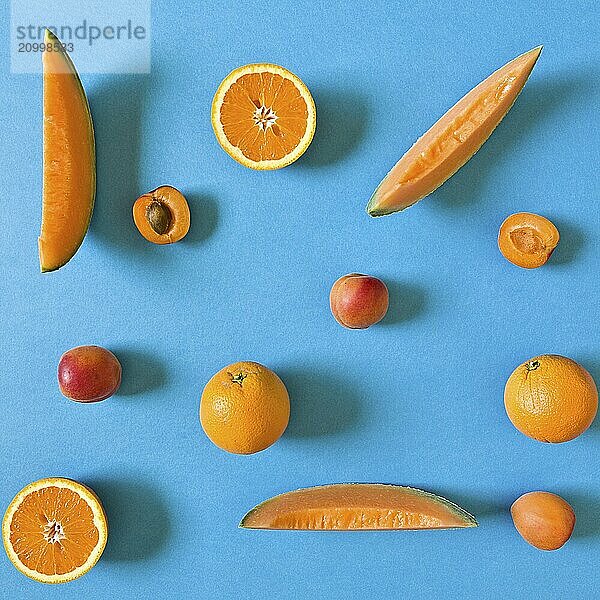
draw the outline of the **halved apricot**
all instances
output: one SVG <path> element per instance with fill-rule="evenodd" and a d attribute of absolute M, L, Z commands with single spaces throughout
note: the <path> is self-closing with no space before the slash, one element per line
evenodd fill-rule
<path fill-rule="evenodd" d="M 546 263 L 559 242 L 559 233 L 555 225 L 545 217 L 531 213 L 522 212 L 511 215 L 502 223 L 499 231 L 498 244 L 500 251 L 507 260 L 520 267 L 530 269 L 540 267 Z"/>
<path fill-rule="evenodd" d="M 162 186 L 139 197 L 133 205 L 133 216 L 135 224 L 142 235 L 150 242 L 161 245 L 173 243 L 182 239 L 189 232 L 190 222 L 190 211 L 186 200 L 182 193 L 172 186 Z"/>

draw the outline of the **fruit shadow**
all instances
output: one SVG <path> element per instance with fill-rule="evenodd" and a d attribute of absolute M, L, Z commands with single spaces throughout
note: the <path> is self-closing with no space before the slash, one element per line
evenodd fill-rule
<path fill-rule="evenodd" d="M 359 424 L 363 416 L 363 409 L 357 388 L 350 380 L 324 373 L 306 370 L 278 369 L 278 373 L 287 387 L 290 397 L 291 411 L 289 424 L 285 436 L 301 438 L 332 435 L 351 428 Z"/>
<path fill-rule="evenodd" d="M 381 323 L 383 325 L 394 325 L 417 318 L 426 308 L 428 301 L 427 293 L 424 288 L 417 285 L 386 279 L 385 282 L 389 292 L 389 305 L 387 313 Z"/>
<path fill-rule="evenodd" d="M 101 480 L 89 481 L 89 486 L 99 495 L 107 515 L 109 530 L 108 542 L 103 555 L 104 560 L 115 561 L 138 561 L 145 560 L 159 553 L 171 536 L 171 520 L 167 506 L 161 496 L 149 485 L 132 480 Z"/>
<path fill-rule="evenodd" d="M 600 360 L 591 357 L 581 356 L 574 356 L 573 358 L 587 370 L 595 381 L 596 385 L 600 392 Z M 600 412 L 590 426 L 589 433 L 600 434 Z"/>
<path fill-rule="evenodd" d="M 579 256 L 585 245 L 585 238 L 584 231 L 579 227 L 561 220 L 553 219 L 550 214 L 550 219 L 556 226 L 559 232 L 560 237 L 560 241 L 548 262 L 547 266 L 551 268 L 555 266 L 559 266 L 571 264 Z"/>
<path fill-rule="evenodd" d="M 600 496 L 592 494 L 587 491 L 561 491 L 557 492 L 572 505 L 576 518 L 576 523 L 573 534 L 573 538 L 586 538 L 597 537 L 600 533 Z"/>
<path fill-rule="evenodd" d="M 479 525 L 488 520 L 500 517 L 510 520 L 510 507 L 513 500 L 507 499 L 505 502 L 500 499 L 492 501 L 484 499 L 480 496 L 476 496 L 446 489 L 437 489 L 425 484 L 421 485 L 419 484 L 414 486 L 420 489 L 428 490 L 442 497 L 459 506 L 475 517 Z"/>
<path fill-rule="evenodd" d="M 190 229 L 187 235 L 183 238 L 182 243 L 194 245 L 203 243 L 215 232 L 218 227 L 219 221 L 219 214 L 218 205 L 213 196 L 199 192 L 184 192 L 190 208 Z"/>
<path fill-rule="evenodd" d="M 433 204 L 444 209 L 463 209 L 470 208 L 472 204 L 482 201 L 480 190 L 487 176 L 495 170 L 505 154 L 517 150 L 521 140 L 535 130 L 544 126 L 544 122 L 558 112 L 566 114 L 571 105 L 583 102 L 588 95 L 594 93 L 594 87 L 597 76 L 582 72 L 571 75 L 551 75 L 547 80 L 535 80 L 528 83 L 505 118 L 472 159 L 432 195 Z"/>
<path fill-rule="evenodd" d="M 142 137 L 142 122 L 149 85 L 149 75 L 121 75 L 114 79 L 102 78 L 90 92 L 90 103 L 95 130 L 97 159 L 97 194 L 90 230 L 91 235 L 109 243 L 114 249 L 133 259 L 146 257 L 150 262 L 163 260 L 167 254 L 157 252 L 157 247 L 144 239 L 136 229 L 132 215 L 132 206 L 137 197 L 148 190 L 141 190 L 139 178 Z"/>
<path fill-rule="evenodd" d="M 167 380 L 167 373 L 164 365 L 157 360 L 152 354 L 144 352 L 117 347 L 113 350 L 122 366 L 122 382 L 117 394 L 119 396 L 130 396 L 144 393 L 163 387 Z"/>
<path fill-rule="evenodd" d="M 328 166 L 341 161 L 355 150 L 366 135 L 369 125 L 370 105 L 367 97 L 353 90 L 345 89 L 317 89 L 313 95 L 315 102 L 317 114 L 317 122 L 315 135 L 311 144 L 306 153 L 293 166 L 301 167 L 318 168 Z"/>

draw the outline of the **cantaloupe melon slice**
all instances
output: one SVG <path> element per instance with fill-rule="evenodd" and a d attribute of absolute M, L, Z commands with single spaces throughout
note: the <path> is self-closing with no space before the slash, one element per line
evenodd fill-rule
<path fill-rule="evenodd" d="M 367 204 L 367 212 L 374 217 L 390 214 L 407 208 L 433 192 L 467 162 L 488 138 L 511 107 L 525 84 L 542 50 L 539 46 L 509 62 L 475 87 L 437 121 L 404 155 L 382 181 Z"/>
<path fill-rule="evenodd" d="M 329 530 L 437 529 L 475 527 L 477 523 L 474 517 L 458 506 L 439 496 L 422 490 L 402 486 L 379 484 L 334 484 L 296 490 L 274 497 L 260 504 L 247 513 L 240 523 L 240 527 L 254 529 Z"/>
<path fill-rule="evenodd" d="M 45 51 L 42 56 L 44 89 L 43 94 L 43 195 L 41 231 L 39 239 L 39 252 L 41 271 L 46 272 L 56 270 L 68 262 L 76 252 L 84 239 L 91 219 L 96 189 L 95 142 L 91 116 L 87 98 L 74 65 L 58 39 L 51 31 L 46 30 L 45 43 L 52 45 L 53 51 Z"/>

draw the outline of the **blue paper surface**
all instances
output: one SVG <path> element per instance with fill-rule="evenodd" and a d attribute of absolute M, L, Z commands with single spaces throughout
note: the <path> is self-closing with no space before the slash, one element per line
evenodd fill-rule
<path fill-rule="evenodd" d="M 11 74 L 7 48 L 0 54 L 4 91 L 0 105 L 3 283 L 0 287 L 2 412 L 0 510 L 26 483 L 45 476 L 67 476 L 89 484 L 104 501 L 110 524 L 109 542 L 100 563 L 81 580 L 51 588 L 24 578 L 0 552 L 0 597 L 9 599 L 232 598 L 597 598 L 600 563 L 600 424 L 569 444 L 545 445 L 524 437 L 509 422 L 503 407 L 503 386 L 515 366 L 538 353 L 560 353 L 578 360 L 600 381 L 599 178 L 599 11 L 597 2 L 383 2 L 184 2 L 154 0 L 152 8 L 152 69 L 150 75 L 87 75 L 83 78 L 97 130 L 98 194 L 91 230 L 76 257 L 58 273 L 39 274 L 37 247 L 40 217 L 42 145 L 41 77 Z M 528 84 L 509 114 L 477 155 L 436 193 L 406 212 L 375 220 L 363 211 L 371 192 L 403 152 L 464 93 L 509 59 L 541 43 L 545 48 Z M 236 528 L 245 511 L 266 498 L 298 487 L 345 481 L 389 482 L 420 487 L 445 495 L 476 515 L 481 527 L 462 531 L 360 533 L 254 532 Z M 295 164 L 278 172 L 254 172 L 234 162 L 220 149 L 210 126 L 210 102 L 219 82 L 235 67 L 258 60 L 278 63 L 297 73 L 313 92 L 318 112 L 317 134 L 307 153 Z M 228 455 L 211 444 L 200 428 L 198 410 L 202 387 L 219 368 L 241 359 L 260 361 L 278 372 L 290 391 L 292 412 L 288 430 L 275 446 L 252 457 Z M 70 402 L 57 391 L 56 369 L 61 353 L 78 344 L 98 344 L 113 350 L 123 363 L 123 385 L 117 396 L 91 407 Z M 508 507 L 521 494 L 538 488 L 559 493 L 574 505 L 578 520 L 572 540 L 560 551 L 545 554 L 527 545 L 513 529 Z M 365 331 L 345 331 L 330 315 L 328 296 L 333 281 L 349 271 L 379 276 L 390 286 L 391 308 L 384 322 Z M 130 208 L 138 195 L 166 183 L 180 188 L 189 200 L 193 221 L 186 240 L 169 247 L 151 246 L 134 228 Z M 495 238 L 503 218 L 517 211 L 539 212 L 557 224 L 562 240 L 547 266 L 534 271 L 519 270 L 500 255 Z"/>

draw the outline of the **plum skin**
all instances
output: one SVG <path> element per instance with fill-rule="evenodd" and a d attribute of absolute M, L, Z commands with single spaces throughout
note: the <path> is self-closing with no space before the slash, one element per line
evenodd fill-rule
<path fill-rule="evenodd" d="M 72 400 L 83 403 L 90 403 L 102 401 L 113 395 L 120 388 L 122 369 L 117 357 L 110 351 L 98 346 L 89 345 L 75 347 L 63 354 L 58 364 L 58 377 L 59 389 L 64 396 Z"/>

